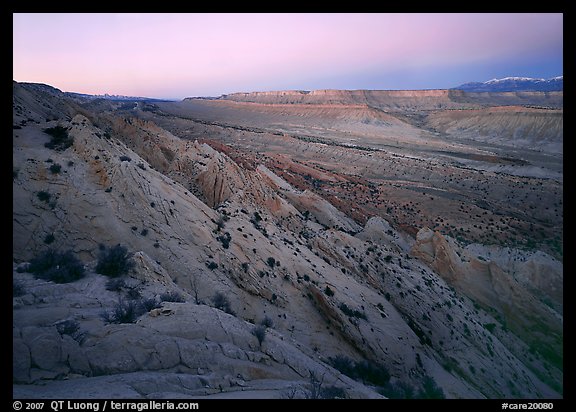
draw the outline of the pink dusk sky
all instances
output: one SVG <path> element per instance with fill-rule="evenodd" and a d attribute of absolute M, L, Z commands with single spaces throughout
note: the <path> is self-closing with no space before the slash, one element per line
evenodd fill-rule
<path fill-rule="evenodd" d="M 530 14 L 255 14 L 52 14 L 14 13 L 13 18 L 13 79 L 17 81 L 45 83 L 66 91 L 94 94 L 115 94 L 177 99 L 192 96 L 218 96 L 225 93 L 273 90 L 360 89 L 430 89 L 455 87 L 463 83 L 512 76 L 547 78 L 563 75 L 563 14 Z"/>

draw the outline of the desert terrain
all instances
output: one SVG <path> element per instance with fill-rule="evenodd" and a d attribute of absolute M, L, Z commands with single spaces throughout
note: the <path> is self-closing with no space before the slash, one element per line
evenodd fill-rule
<path fill-rule="evenodd" d="M 49 86 L 13 82 L 13 279 L 19 290 L 13 299 L 13 397 L 191 398 L 214 397 L 308 398 L 313 397 L 381 398 L 411 397 L 551 399 L 563 397 L 563 92 L 470 93 L 451 90 L 399 91 L 341 91 L 337 90 L 237 93 L 214 98 L 189 98 L 177 102 L 115 101 L 71 96 Z M 29 263 L 46 250 L 71 251 L 81 261 L 86 275 L 73 282 L 58 283 L 33 275 Z M 125 246 L 132 265 L 113 289 L 98 269 L 103 250 L 119 244 Z M 161 305 L 127 322 L 110 321 L 115 305 L 138 299 L 161 299 Z M 55 149 L 46 130 L 64 130 L 70 145 Z M 354 373 L 369 363 L 375 370 Z M 181 299 L 162 299 L 168 293 L 178 294 Z"/>

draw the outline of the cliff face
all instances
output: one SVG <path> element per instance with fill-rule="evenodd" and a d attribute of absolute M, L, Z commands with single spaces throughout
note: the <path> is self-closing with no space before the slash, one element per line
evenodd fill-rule
<path fill-rule="evenodd" d="M 245 102 L 269 104 L 319 104 L 342 105 L 367 105 L 384 110 L 416 109 L 421 110 L 456 109 L 478 108 L 483 106 L 510 105 L 536 105 L 554 107 L 562 107 L 563 99 L 563 92 L 492 92 L 488 93 L 468 92 L 458 90 L 435 89 L 431 90 L 328 90 L 300 91 L 282 91 L 239 93 L 235 93 L 222 96 L 221 99 L 239 102 Z"/>

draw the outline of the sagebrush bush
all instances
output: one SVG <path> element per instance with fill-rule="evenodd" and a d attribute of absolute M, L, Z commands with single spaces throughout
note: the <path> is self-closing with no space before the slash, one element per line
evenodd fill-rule
<path fill-rule="evenodd" d="M 62 253 L 54 250 L 47 250 L 38 256 L 32 259 L 28 268 L 28 272 L 33 273 L 36 278 L 47 280 L 57 283 L 70 283 L 84 277 L 85 273 L 84 266 L 80 260 L 76 258 L 71 250 Z"/>
<path fill-rule="evenodd" d="M 232 310 L 231 305 L 228 299 L 224 294 L 220 292 L 216 292 L 212 298 L 212 300 L 214 307 L 232 315 L 235 315 L 235 312 Z"/>
<path fill-rule="evenodd" d="M 175 291 L 171 291 L 163 293 L 160 296 L 160 300 L 163 302 L 172 302 L 181 303 L 185 302 L 185 300 L 183 296 L 179 293 Z"/>
<path fill-rule="evenodd" d="M 344 356 L 338 355 L 333 358 L 329 358 L 331 365 L 342 373 L 357 381 L 361 381 L 382 387 L 388 383 L 390 379 L 390 374 L 387 368 L 383 365 L 363 360 L 359 362 L 356 362 L 351 359 Z"/>
<path fill-rule="evenodd" d="M 37 197 L 39 200 L 44 202 L 47 203 L 49 202 L 51 198 L 51 194 L 49 192 L 45 191 L 40 191 L 38 192 L 37 193 Z"/>
<path fill-rule="evenodd" d="M 49 169 L 50 170 L 52 174 L 57 174 L 61 172 L 61 165 L 56 163 L 54 164 L 52 164 Z"/>
<path fill-rule="evenodd" d="M 145 309 L 141 301 L 137 300 L 131 300 L 125 301 L 121 298 L 118 303 L 113 307 L 111 311 L 106 311 L 101 314 L 102 319 L 107 323 L 113 323 L 117 324 L 126 323 L 134 323 L 141 315 L 145 313 Z"/>
<path fill-rule="evenodd" d="M 119 277 L 128 273 L 128 272 L 134 265 L 134 264 L 127 250 L 124 246 L 118 245 L 108 249 L 101 250 L 96 268 L 96 272 L 110 277 Z"/>
<path fill-rule="evenodd" d="M 261 320 L 260 324 L 266 328 L 271 328 L 274 326 L 274 322 L 273 321 L 270 317 L 266 316 Z"/>
<path fill-rule="evenodd" d="M 265 339 L 266 333 L 266 327 L 262 325 L 257 325 L 252 330 L 251 332 L 258 340 L 260 347 Z"/>
<path fill-rule="evenodd" d="M 55 127 L 44 129 L 43 131 L 51 136 L 51 142 L 45 143 L 45 147 L 58 151 L 63 151 L 73 145 L 73 139 L 68 133 L 68 129 L 61 126 L 55 126 Z"/>

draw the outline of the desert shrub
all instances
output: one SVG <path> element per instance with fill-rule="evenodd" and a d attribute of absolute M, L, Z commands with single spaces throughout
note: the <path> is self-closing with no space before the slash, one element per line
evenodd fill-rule
<path fill-rule="evenodd" d="M 230 303 L 228 299 L 224 294 L 220 292 L 216 292 L 212 298 L 212 302 L 214 307 L 223 311 L 230 314 L 235 315 L 234 311 L 231 308 L 231 307 Z"/>
<path fill-rule="evenodd" d="M 350 358 L 340 355 L 338 355 L 333 358 L 329 358 L 331 365 L 337 370 L 355 380 L 360 381 L 382 387 L 388 383 L 390 379 L 390 375 L 388 370 L 385 366 L 373 362 L 369 362 L 365 360 L 359 362 L 355 362 Z"/>
<path fill-rule="evenodd" d="M 119 157 L 122 162 L 126 161 L 130 162 L 132 160 L 129 156 L 123 155 Z"/>
<path fill-rule="evenodd" d="M 266 328 L 271 328 L 274 326 L 274 322 L 273 321 L 270 317 L 266 316 L 261 320 L 260 324 Z"/>
<path fill-rule="evenodd" d="M 119 292 L 124 288 L 126 287 L 126 283 L 124 279 L 120 278 L 110 278 L 106 283 L 105 287 L 107 291 Z"/>
<path fill-rule="evenodd" d="M 245 273 L 247 273 L 249 268 L 249 263 L 245 262 L 244 261 L 241 265 L 242 268 Z"/>
<path fill-rule="evenodd" d="M 217 268 L 218 268 L 218 264 L 213 261 L 212 261 L 208 263 L 207 264 L 208 269 L 213 270 Z"/>
<path fill-rule="evenodd" d="M 164 302 L 173 302 L 180 303 L 185 302 L 185 300 L 183 296 L 179 293 L 175 291 L 169 291 L 171 292 L 166 292 L 161 294 L 160 296 L 160 300 Z"/>
<path fill-rule="evenodd" d="M 77 333 L 79 329 L 79 325 L 78 321 L 72 319 L 68 319 L 57 323 L 56 328 L 60 335 L 66 335 L 73 336 Z"/>
<path fill-rule="evenodd" d="M 380 365 L 376 363 L 364 360 L 355 364 L 355 372 L 359 379 L 365 382 L 368 382 L 376 386 L 384 386 L 390 379 L 390 374 L 388 370 L 384 365 Z"/>
<path fill-rule="evenodd" d="M 141 162 L 140 161 L 137 165 L 140 169 L 145 170 L 146 170 L 146 169 L 145 165 Z"/>
<path fill-rule="evenodd" d="M 444 399 L 445 395 L 443 391 L 436 383 L 432 377 L 427 376 L 423 379 L 422 388 L 418 393 L 417 397 L 421 399 Z"/>
<path fill-rule="evenodd" d="M 45 244 L 50 244 L 54 242 L 55 238 L 56 237 L 52 234 L 49 234 L 45 236 L 44 240 L 43 240 Z"/>
<path fill-rule="evenodd" d="M 330 289 L 327 285 L 324 290 L 324 292 L 327 296 L 331 297 L 334 296 L 334 292 L 331 288 Z"/>
<path fill-rule="evenodd" d="M 13 283 L 13 297 L 18 297 L 22 296 L 26 294 L 26 290 L 23 282 L 18 280 L 14 280 Z"/>
<path fill-rule="evenodd" d="M 128 253 L 127 249 L 119 244 L 111 248 L 102 250 L 100 252 L 96 268 L 96 272 L 110 277 L 118 277 L 128 273 L 128 272 L 134 265 Z"/>
<path fill-rule="evenodd" d="M 145 311 L 146 312 L 150 312 L 149 311 L 154 309 L 159 308 L 162 306 L 160 301 L 154 297 L 143 299 L 142 299 L 141 303 Z"/>
<path fill-rule="evenodd" d="M 320 391 L 320 399 L 347 399 L 348 397 L 346 392 L 344 388 L 333 386 L 328 386 L 326 387 L 322 387 Z"/>
<path fill-rule="evenodd" d="M 146 228 L 142 229 L 141 233 L 139 233 L 143 236 L 147 236 L 148 232 L 148 229 L 144 229 Z"/>
<path fill-rule="evenodd" d="M 345 304 L 346 303 L 341 303 L 339 306 L 340 310 L 346 315 L 350 317 L 360 318 L 366 320 L 367 320 L 365 313 L 354 309 L 352 309 Z"/>
<path fill-rule="evenodd" d="M 81 261 L 76 258 L 70 250 L 62 253 L 52 250 L 47 250 L 38 256 L 32 259 L 29 266 L 28 271 L 38 278 L 51 281 L 57 283 L 70 283 L 84 277 L 84 267 Z"/>
<path fill-rule="evenodd" d="M 43 132 L 51 136 L 51 142 L 45 143 L 45 147 L 54 150 L 59 151 L 63 151 L 73 145 L 73 138 L 68 134 L 68 130 L 61 126 L 55 126 L 55 127 L 44 129 Z"/>
<path fill-rule="evenodd" d="M 259 343 L 259 345 L 263 345 L 262 344 L 265 339 L 266 333 L 266 327 L 262 325 L 258 325 L 253 328 L 251 332 L 257 339 Z"/>
<path fill-rule="evenodd" d="M 101 314 L 102 319 L 107 323 L 113 323 L 117 324 L 124 323 L 134 323 L 138 317 L 142 315 L 145 311 L 141 301 L 135 300 L 131 300 L 125 301 L 120 299 L 118 303 L 113 307 L 111 311 L 106 311 Z"/>
<path fill-rule="evenodd" d="M 126 292 L 126 297 L 131 300 L 136 301 L 140 300 L 142 299 L 142 295 L 140 290 L 138 287 L 132 286 L 131 288 L 130 286 Z"/>
<path fill-rule="evenodd" d="M 398 381 L 393 383 L 389 382 L 377 392 L 383 395 L 390 399 L 415 399 L 415 392 L 414 387 L 409 384 L 402 381 Z"/>
<path fill-rule="evenodd" d="M 40 191 L 38 192 L 37 193 L 37 198 L 41 201 L 48 203 L 50 201 L 51 195 L 49 192 L 45 191 Z"/>
<path fill-rule="evenodd" d="M 272 257 L 268 257 L 267 260 L 267 264 L 272 268 L 274 268 L 276 263 L 276 260 Z"/>
<path fill-rule="evenodd" d="M 225 249 L 228 249 L 231 241 L 231 236 L 229 232 L 227 232 L 223 234 L 225 235 L 221 235 L 217 237 L 217 241 L 218 239 L 222 244 Z"/>
<path fill-rule="evenodd" d="M 60 173 L 61 169 L 61 165 L 56 163 L 54 164 L 52 164 L 49 169 L 50 170 L 52 174 L 56 174 Z"/>

